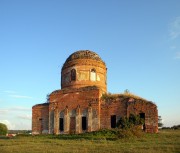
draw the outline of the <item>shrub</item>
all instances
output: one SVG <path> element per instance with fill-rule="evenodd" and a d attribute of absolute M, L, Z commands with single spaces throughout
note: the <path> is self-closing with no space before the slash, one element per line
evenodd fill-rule
<path fill-rule="evenodd" d="M 8 131 L 8 129 L 6 125 L 2 123 L 0 123 L 0 135 L 6 135 Z"/>
<path fill-rule="evenodd" d="M 129 118 L 125 117 L 121 117 L 117 124 L 117 127 L 121 129 L 127 129 L 131 128 L 135 126 L 139 126 L 144 124 L 144 119 L 140 118 L 140 116 L 138 115 L 130 114 Z"/>
<path fill-rule="evenodd" d="M 119 129 L 117 134 L 117 138 L 120 139 L 125 138 L 129 138 L 133 137 L 133 134 L 130 129 Z"/>
<path fill-rule="evenodd" d="M 127 138 L 136 137 L 140 137 L 144 134 L 143 133 L 140 127 L 144 124 L 144 119 L 141 119 L 139 115 L 136 115 L 130 114 L 129 118 L 125 117 L 121 117 L 117 124 L 118 130 L 119 128 L 117 136 L 119 138 Z"/>

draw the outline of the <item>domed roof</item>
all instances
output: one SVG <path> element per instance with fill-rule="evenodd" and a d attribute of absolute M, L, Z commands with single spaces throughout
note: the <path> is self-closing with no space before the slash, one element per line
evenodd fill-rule
<path fill-rule="evenodd" d="M 80 50 L 78 51 L 77 51 L 71 54 L 67 59 L 64 64 L 68 63 L 70 61 L 77 59 L 92 59 L 98 61 L 100 61 L 104 63 L 98 54 L 92 51 L 88 50 Z"/>

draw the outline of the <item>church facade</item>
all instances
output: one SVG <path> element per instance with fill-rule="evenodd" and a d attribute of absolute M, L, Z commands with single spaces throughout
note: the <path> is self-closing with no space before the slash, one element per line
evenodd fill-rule
<path fill-rule="evenodd" d="M 83 50 L 72 53 L 66 60 L 61 70 L 61 89 L 53 91 L 49 96 L 49 102 L 36 105 L 32 107 L 32 134 L 60 134 L 81 133 L 95 131 L 106 128 L 107 129 L 115 128 L 117 122 L 120 118 L 126 116 L 127 118 L 130 114 L 134 114 L 138 115 L 145 120 L 144 129 L 146 132 L 157 133 L 158 131 L 158 113 L 157 106 L 150 101 L 145 100 L 141 98 L 128 96 L 128 95 L 119 94 L 114 95 L 109 98 L 103 98 L 107 93 L 107 70 L 105 62 L 94 52 L 87 50 Z"/>

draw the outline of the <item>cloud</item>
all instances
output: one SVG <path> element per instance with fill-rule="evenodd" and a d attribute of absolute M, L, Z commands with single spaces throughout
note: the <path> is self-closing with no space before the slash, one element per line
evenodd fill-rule
<path fill-rule="evenodd" d="M 180 59 L 180 52 L 176 52 L 175 59 Z"/>
<path fill-rule="evenodd" d="M 32 124 L 30 120 L 26 120 L 20 121 L 18 119 L 18 122 L 16 122 L 15 126 L 16 124 L 15 129 L 18 130 L 30 130 L 32 125 Z"/>
<path fill-rule="evenodd" d="M 33 99 L 33 97 L 21 95 L 10 95 L 10 97 L 17 98 L 29 99 Z"/>
<path fill-rule="evenodd" d="M 0 99 L 0 103 L 6 103 L 6 100 L 2 99 Z"/>
<path fill-rule="evenodd" d="M 13 107 L 5 109 L 0 109 L 0 114 L 3 115 L 10 113 L 8 112 L 15 112 L 24 111 L 28 112 L 26 111 L 31 111 L 31 108 L 19 107 Z"/>
<path fill-rule="evenodd" d="M 13 107 L 9 109 L 12 111 L 31 111 L 31 108 L 22 107 L 20 106 L 16 106 L 18 107 Z"/>
<path fill-rule="evenodd" d="M 6 93 L 13 94 L 18 93 L 16 91 L 8 90 L 3 91 Z"/>
<path fill-rule="evenodd" d="M 175 39 L 179 37 L 180 35 L 180 17 L 176 17 L 174 21 L 170 24 L 170 37 L 173 39 Z"/>
<path fill-rule="evenodd" d="M 8 128 L 9 129 L 15 129 L 15 124 L 10 123 L 8 120 L 0 120 L 0 124 L 1 123 L 5 124 Z"/>
<path fill-rule="evenodd" d="M 9 111 L 8 109 L 0 109 L 0 114 L 3 115 L 7 114 Z"/>
<path fill-rule="evenodd" d="M 17 116 L 18 118 L 27 120 L 31 120 L 33 118 L 31 117 L 33 116 L 29 115 L 25 114 L 27 115 L 21 115 Z"/>

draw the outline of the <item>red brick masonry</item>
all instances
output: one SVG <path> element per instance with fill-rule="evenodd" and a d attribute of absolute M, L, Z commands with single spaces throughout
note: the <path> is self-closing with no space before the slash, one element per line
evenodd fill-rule
<path fill-rule="evenodd" d="M 50 133 L 59 134 L 80 133 L 94 131 L 105 128 L 109 129 L 114 127 L 120 117 L 127 116 L 127 117 L 131 114 L 141 114 L 139 115 L 145 119 L 144 131 L 154 133 L 158 132 L 158 115 L 157 106 L 153 103 L 147 100 L 139 99 L 128 97 L 124 97 L 121 95 L 117 96 L 117 98 L 108 100 L 108 101 L 101 99 L 102 95 L 107 93 L 107 89 L 106 78 L 107 69 L 105 64 L 97 54 L 91 51 L 84 50 L 82 51 L 78 51 L 70 55 L 63 65 L 61 72 L 61 85 L 62 89 L 54 91 L 50 94 L 50 98 L 48 103 L 38 104 L 32 107 L 32 133 L 37 134 Z"/>

